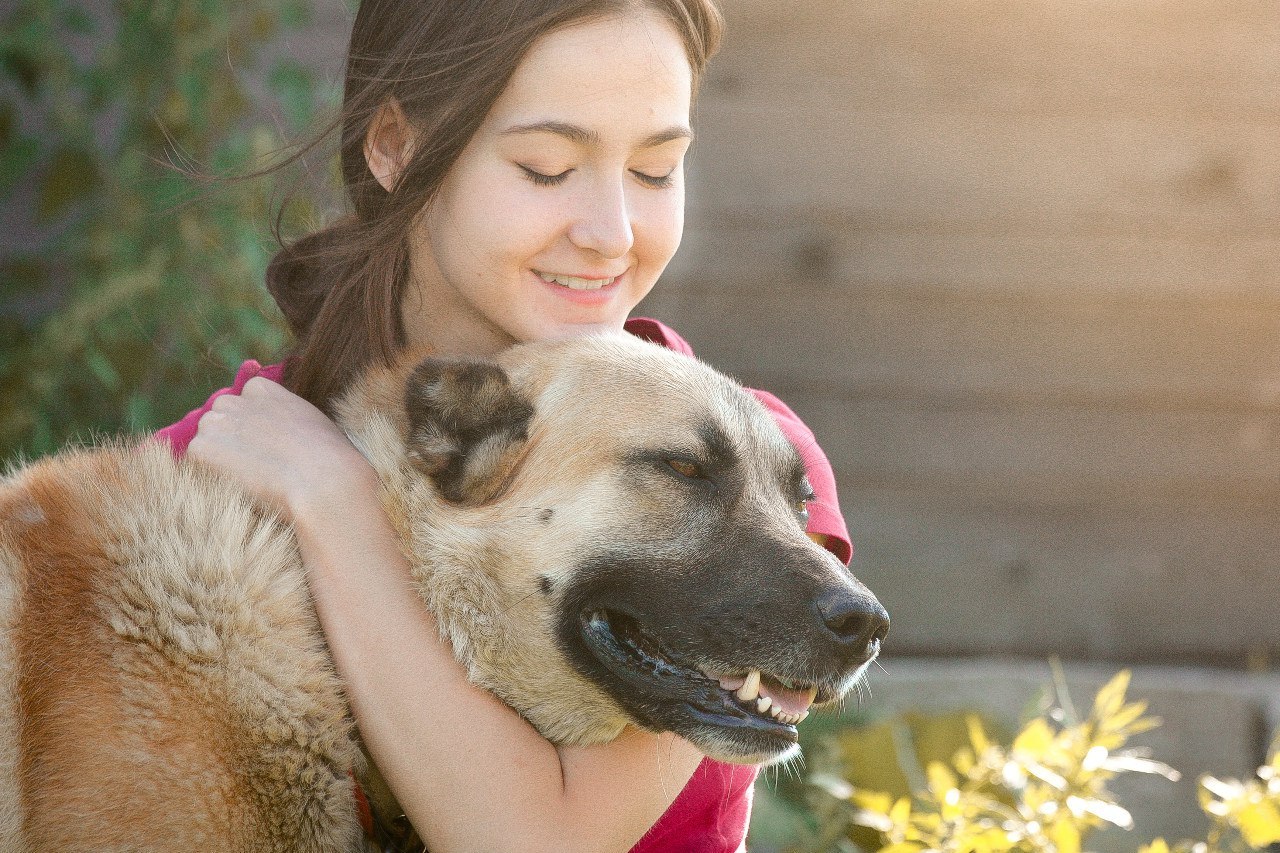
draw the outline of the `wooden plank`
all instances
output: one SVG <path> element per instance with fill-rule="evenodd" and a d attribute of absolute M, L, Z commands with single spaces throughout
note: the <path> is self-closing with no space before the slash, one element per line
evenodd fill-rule
<path fill-rule="evenodd" d="M 765 216 L 798 209 L 846 219 L 897 224 L 999 228 L 1122 234 L 1276 234 L 1280 157 L 1276 120 L 1179 122 L 1119 116 L 1088 118 L 1025 115 L 909 114 L 834 108 L 819 92 L 764 93 L 749 104 L 704 105 L 699 117 L 700 146 L 690 166 L 690 207 L 693 218 L 711 211 L 743 209 Z"/>
<path fill-rule="evenodd" d="M 1184 409 L 1265 418 L 1275 414 L 1280 403 L 1280 312 L 1276 306 L 1134 298 L 1097 298 L 1068 291 L 1009 294 L 939 292 L 890 284 L 843 292 L 807 280 L 700 281 L 696 286 L 666 282 L 639 309 L 672 322 L 708 362 L 761 387 L 795 390 L 842 405 L 849 399 L 904 399 L 953 407 L 967 405 L 1111 406 L 1159 414 Z"/>
<path fill-rule="evenodd" d="M 1033 502 L 1070 503 L 1085 500 L 1144 501 L 1159 496 L 1179 499 L 1280 501 L 1280 406 L 1266 413 L 1165 410 L 1117 407 L 1032 404 L 1023 407 L 965 400 L 913 399 L 839 399 L 828 393 L 777 388 L 777 392 L 808 422 L 839 474 L 851 484 L 906 487 L 925 494 L 998 496 Z"/>
<path fill-rule="evenodd" d="M 1172 228 L 1217 232 L 1260 229 L 1274 237 L 1280 157 L 1273 142 L 1280 125 L 1280 7 L 1258 0 L 1222 3 L 1188 0 L 1175 3 L 1064 4 L 1033 0 L 1003 4 L 744 2 L 729 4 L 730 38 L 711 74 L 698 117 L 702 139 L 691 170 L 694 211 L 801 208 L 891 222 L 1042 224 L 1137 233 Z"/>
<path fill-rule="evenodd" d="M 1090 234 L 1078 230 L 1034 233 L 939 227 L 894 229 L 885 225 L 829 218 L 801 211 L 786 211 L 779 219 L 746 212 L 702 211 L 693 213 L 681 248 L 663 282 L 698 292 L 717 288 L 766 287 L 775 282 L 799 282 L 799 286 L 857 294 L 875 290 L 904 289 L 977 297 L 1026 294 L 1039 298 L 1069 298 L 1124 296 L 1200 303 L 1207 311 L 1226 298 L 1238 304 L 1280 309 L 1280 257 L 1276 237 L 1227 234 L 1211 236 Z"/>
<path fill-rule="evenodd" d="M 1070 82 L 1082 101 L 1126 98 L 1122 82 L 1181 87 L 1194 99 L 1196 89 L 1220 89 L 1227 102 L 1242 106 L 1273 103 L 1275 84 L 1280 81 L 1280 63 L 1277 59 L 1280 11 L 1270 0 L 1182 0 L 1159 3 L 1136 0 L 1098 4 L 1067 4 L 1043 0 L 992 3 L 981 0 L 941 3 L 918 0 L 849 3 L 796 0 L 729 0 L 724 6 L 729 26 L 725 47 L 711 76 L 723 75 L 730 87 L 748 85 L 763 68 L 798 72 L 809 79 L 822 76 L 865 81 L 864 89 L 895 88 L 908 93 L 933 87 L 959 95 L 983 97 L 982 89 L 997 88 L 1002 96 L 1023 97 L 1029 105 L 1057 82 Z"/>
<path fill-rule="evenodd" d="M 886 604 L 893 620 L 890 655 L 992 653 L 1137 661 L 1210 661 L 1242 666 L 1247 656 L 1280 652 L 1280 624 L 1274 617 L 1275 589 L 1280 588 L 1280 528 L 1274 522 L 1274 506 L 1195 502 L 1115 504 L 1083 497 L 1073 505 L 1045 506 L 1011 500 L 987 503 L 962 497 L 929 499 L 846 482 L 845 511 L 856 543 L 854 570 Z"/>
<path fill-rule="evenodd" d="M 1153 77 L 1106 66 L 1093 54 L 1061 55 L 1052 68 L 1018 70 L 1007 74 L 972 64 L 937 68 L 935 52 L 914 50 L 899 56 L 880 55 L 856 65 L 832 66 L 832 52 L 823 53 L 818 67 L 789 53 L 779 54 L 775 46 L 742 48 L 730 42 L 730 48 L 712 62 L 702 92 L 703 107 L 749 102 L 762 93 L 806 93 L 821 97 L 832 109 L 895 113 L 986 114 L 1092 117 L 1121 115 L 1166 120 L 1255 120 L 1273 115 L 1280 107 L 1280 95 L 1274 73 L 1236 69 L 1234 74 L 1218 76 L 1188 74 L 1171 63 Z M 844 34 L 844 41 L 862 40 L 859 34 Z M 979 62 L 988 54 L 983 51 L 974 53 Z"/>

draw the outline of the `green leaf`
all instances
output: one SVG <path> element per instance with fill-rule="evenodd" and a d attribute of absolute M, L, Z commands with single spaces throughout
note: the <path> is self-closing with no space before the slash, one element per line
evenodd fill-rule
<path fill-rule="evenodd" d="M 1054 853 L 1081 853 L 1081 833 L 1079 829 L 1073 822 L 1066 820 L 1058 820 L 1049 829 L 1048 834 L 1054 845 Z"/>
<path fill-rule="evenodd" d="M 295 129 L 303 127 L 312 119 L 312 99 L 315 89 L 315 81 L 313 73 L 307 68 L 291 60 L 285 60 L 278 63 L 272 71 L 269 78 L 270 85 L 279 98 L 288 127 Z"/>
<path fill-rule="evenodd" d="M 1043 718 L 1036 718 L 1028 723 L 1015 739 L 1012 745 L 1012 750 L 1017 753 L 1024 753 L 1030 756 L 1037 757 L 1043 756 L 1048 750 L 1054 739 L 1054 734 L 1048 722 Z"/>
<path fill-rule="evenodd" d="M 72 6 L 64 10 L 64 24 L 70 32 L 83 35 L 95 32 L 95 25 L 92 17 L 81 8 Z"/>
<path fill-rule="evenodd" d="M 299 29 L 311 21 L 311 10 L 308 4 L 300 2 L 284 2 L 279 6 L 280 24 L 285 29 Z"/>
<path fill-rule="evenodd" d="M 34 58 L 16 47 L 7 47 L 0 50 L 0 68 L 5 76 L 17 82 L 24 93 L 29 96 L 35 96 L 43 79 L 43 70 L 40 63 Z"/>
<path fill-rule="evenodd" d="M 40 145 L 36 139 L 24 137 L 15 140 L 0 151 L 0 195 L 7 195 L 32 172 L 40 152 Z"/>
<path fill-rule="evenodd" d="M 13 103 L 5 98 L 0 104 L 0 149 L 7 147 L 16 136 L 17 119 Z"/>
<path fill-rule="evenodd" d="M 52 220 L 63 213 L 76 202 L 82 200 L 94 192 L 100 182 L 96 164 L 91 156 L 82 149 L 68 146 L 59 149 L 55 154 L 45 174 L 40 191 L 37 212 L 42 220 Z"/>
<path fill-rule="evenodd" d="M 1100 689 L 1095 697 L 1093 709 L 1093 717 L 1097 720 L 1105 720 L 1114 716 L 1119 712 L 1124 703 L 1125 693 L 1129 685 L 1131 674 L 1130 670 L 1121 670 L 1105 685 Z"/>
<path fill-rule="evenodd" d="M 126 418 L 131 432 L 143 432 L 156 423 L 156 408 L 154 402 L 148 397 L 135 391 L 129 398 L 126 408 Z"/>
<path fill-rule="evenodd" d="M 106 357 L 96 347 L 90 347 L 85 354 L 85 360 L 92 373 L 105 388 L 111 391 L 119 390 L 121 384 L 121 378 L 118 372 Z"/>
<path fill-rule="evenodd" d="M 1247 804 L 1235 816 L 1244 839 L 1252 848 L 1260 850 L 1280 841 L 1280 802 L 1272 800 Z"/>

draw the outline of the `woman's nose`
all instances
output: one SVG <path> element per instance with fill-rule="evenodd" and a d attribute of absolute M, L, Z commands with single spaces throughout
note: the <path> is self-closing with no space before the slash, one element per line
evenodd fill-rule
<path fill-rule="evenodd" d="M 576 246 L 593 251 L 606 258 L 618 258 L 628 253 L 634 242 L 631 217 L 628 207 L 625 189 L 621 182 L 610 182 L 608 186 L 596 185 L 583 200 L 579 213 L 570 229 L 569 237 Z"/>

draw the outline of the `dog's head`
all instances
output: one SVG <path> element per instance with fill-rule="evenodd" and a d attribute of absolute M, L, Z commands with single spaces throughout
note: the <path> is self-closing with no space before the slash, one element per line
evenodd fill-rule
<path fill-rule="evenodd" d="M 555 742 L 588 743 L 611 739 L 628 721 L 652 730 L 673 730 L 716 758 L 750 763 L 783 759 L 796 749 L 796 724 L 813 703 L 833 702 L 852 686 L 878 652 L 889 623 L 883 607 L 840 561 L 805 535 L 806 501 L 811 495 L 800 456 L 758 401 L 726 377 L 691 359 L 624 335 L 515 347 L 493 363 L 429 359 L 372 375 L 340 406 L 340 419 L 379 471 L 387 488 L 387 508 L 402 534 L 424 596 L 473 679 L 499 695 Z"/>

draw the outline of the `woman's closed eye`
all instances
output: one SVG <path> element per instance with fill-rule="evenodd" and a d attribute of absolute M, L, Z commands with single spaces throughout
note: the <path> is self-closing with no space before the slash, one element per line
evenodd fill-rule
<path fill-rule="evenodd" d="M 536 185 L 541 186 L 556 186 L 562 184 L 574 170 L 572 169 L 566 169 L 556 174 L 547 174 L 536 170 L 522 164 L 518 164 L 524 175 Z"/>
<path fill-rule="evenodd" d="M 674 185 L 675 173 L 675 169 L 663 175 L 653 175 L 637 170 L 631 170 L 631 174 L 639 181 L 646 186 L 657 189 L 661 189 L 668 188 Z"/>
<path fill-rule="evenodd" d="M 518 163 L 523 175 L 536 185 L 548 187 L 561 185 L 575 170 L 571 168 L 554 174 L 549 174 Z M 675 169 L 665 174 L 655 175 L 637 170 L 629 170 L 633 177 L 646 187 L 657 189 L 664 189 L 673 186 L 675 181 Z"/>

